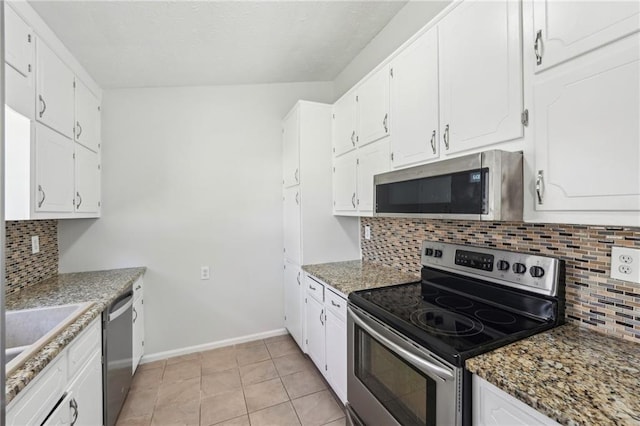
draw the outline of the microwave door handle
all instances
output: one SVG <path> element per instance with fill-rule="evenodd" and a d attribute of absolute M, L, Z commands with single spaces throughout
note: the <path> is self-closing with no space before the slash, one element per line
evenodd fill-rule
<path fill-rule="evenodd" d="M 405 360 L 424 372 L 434 374 L 442 381 L 451 380 L 454 378 L 453 374 L 449 371 L 443 368 L 433 364 L 403 348 L 390 340 L 375 330 L 358 316 L 350 307 L 347 307 L 348 312 L 354 322 L 378 340 L 398 354 Z"/>

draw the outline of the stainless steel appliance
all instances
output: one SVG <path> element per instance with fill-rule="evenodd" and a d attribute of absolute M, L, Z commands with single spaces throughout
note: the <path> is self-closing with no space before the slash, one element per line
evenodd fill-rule
<path fill-rule="evenodd" d="M 103 313 L 103 394 L 104 426 L 111 426 L 115 424 L 130 387 L 132 378 L 132 314 L 133 292 L 130 286 L 126 291 L 113 302 Z"/>
<path fill-rule="evenodd" d="M 564 264 L 560 259 L 494 249 L 425 241 L 422 246 L 422 281 L 354 292 L 349 295 L 348 318 L 348 412 L 352 422 L 373 425 L 471 425 L 471 374 L 464 369 L 466 359 L 562 324 L 564 319 Z"/>
<path fill-rule="evenodd" d="M 497 150 L 492 150 L 380 174 L 374 177 L 374 195 L 375 215 L 389 217 L 407 217 L 440 218 L 482 220 L 521 220 L 523 201 L 523 165 L 522 152 L 509 152 Z"/>

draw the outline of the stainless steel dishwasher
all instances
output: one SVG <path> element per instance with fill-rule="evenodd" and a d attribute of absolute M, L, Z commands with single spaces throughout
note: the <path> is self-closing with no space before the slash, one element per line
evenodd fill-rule
<path fill-rule="evenodd" d="M 133 294 L 132 288 L 130 287 L 103 311 L 103 385 L 104 389 L 103 396 L 104 426 L 114 426 L 130 387 L 132 378 L 132 316 Z"/>

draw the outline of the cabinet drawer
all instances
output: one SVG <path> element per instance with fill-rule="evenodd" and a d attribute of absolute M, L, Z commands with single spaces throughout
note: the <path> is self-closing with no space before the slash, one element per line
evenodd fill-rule
<path fill-rule="evenodd" d="M 97 351 L 100 351 L 101 343 L 101 318 L 98 317 L 83 331 L 69 347 L 68 358 L 68 376 L 70 380 L 81 368 L 89 357 Z"/>
<path fill-rule="evenodd" d="M 326 303 L 327 309 L 343 320 L 346 320 L 346 316 L 347 302 L 343 297 L 337 294 L 329 289 L 328 288 L 325 294 L 326 298 Z"/>
<path fill-rule="evenodd" d="M 21 395 L 8 406 L 7 410 L 6 425 L 24 425 L 41 424 L 63 395 L 67 381 L 67 357 L 65 352 L 61 352 L 56 358 L 46 369 L 39 373 L 38 377 L 25 388 L 21 391 Z"/>
<path fill-rule="evenodd" d="M 133 300 L 136 301 L 143 296 L 143 279 L 141 276 L 133 285 Z"/>
<path fill-rule="evenodd" d="M 312 297 L 321 303 L 325 302 L 324 301 L 324 285 L 317 280 L 313 277 L 307 274 L 306 279 L 307 289 L 307 293 Z"/>

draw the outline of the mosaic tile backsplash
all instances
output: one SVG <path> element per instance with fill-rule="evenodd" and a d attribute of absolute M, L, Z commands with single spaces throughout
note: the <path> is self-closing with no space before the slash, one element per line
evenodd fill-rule
<path fill-rule="evenodd" d="M 566 266 L 566 320 L 598 331 L 640 343 L 640 285 L 610 278 L 611 246 L 640 248 L 640 228 L 592 226 L 557 224 L 537 224 L 517 222 L 491 222 L 415 219 L 361 218 L 361 226 L 369 225 L 371 229 L 371 240 L 361 239 L 362 259 L 394 267 L 405 272 L 419 273 L 420 267 L 420 248 L 423 240 L 427 240 L 492 247 L 508 250 L 537 253 L 564 259 Z"/>
<path fill-rule="evenodd" d="M 36 220 L 32 221 L 6 221 L 6 294 L 13 293 L 57 274 L 59 256 L 57 234 L 57 220 Z M 40 252 L 32 255 L 31 242 L 31 236 L 39 235 Z"/>

